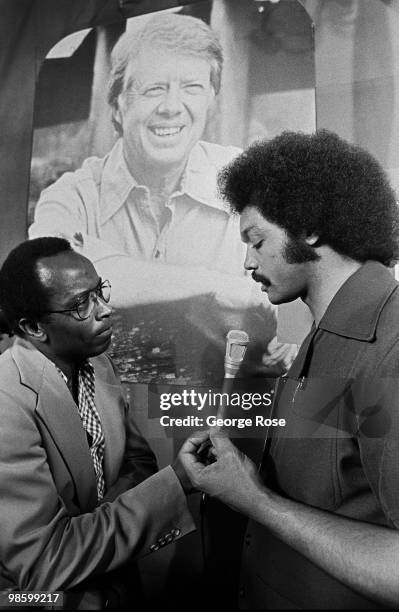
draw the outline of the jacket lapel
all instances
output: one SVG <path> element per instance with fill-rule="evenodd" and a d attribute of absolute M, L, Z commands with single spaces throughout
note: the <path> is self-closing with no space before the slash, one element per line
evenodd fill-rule
<path fill-rule="evenodd" d="M 115 376 L 110 377 L 111 370 L 107 357 L 91 358 L 95 372 L 95 402 L 101 421 L 104 433 L 105 440 L 104 473 L 106 488 L 114 483 L 118 476 L 118 472 L 122 461 L 125 448 L 125 441 L 126 437 L 125 426 L 125 404 L 119 384 L 115 384 Z"/>
<path fill-rule="evenodd" d="M 38 397 L 36 413 L 45 425 L 51 436 L 69 471 L 74 484 L 78 502 L 83 512 L 97 506 L 97 493 L 94 469 L 85 434 L 76 405 L 64 381 L 52 362 L 36 349 L 28 342 L 18 339 L 12 348 L 13 358 L 20 372 L 21 383 L 35 391 Z"/>

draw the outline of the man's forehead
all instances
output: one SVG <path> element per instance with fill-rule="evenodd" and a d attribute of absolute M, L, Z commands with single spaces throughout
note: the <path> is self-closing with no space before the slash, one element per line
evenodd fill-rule
<path fill-rule="evenodd" d="M 126 68 L 125 75 L 125 86 L 131 82 L 137 75 L 150 81 L 160 76 L 169 72 L 184 72 L 184 76 L 188 78 L 195 78 L 199 76 L 206 76 L 210 75 L 211 65 L 208 59 L 196 55 L 187 51 L 178 52 L 168 46 L 156 45 L 150 47 L 147 45 L 141 48 L 138 54 L 130 59 Z"/>
<path fill-rule="evenodd" d="M 248 234 L 255 231 L 262 231 L 265 227 L 268 222 L 266 220 L 259 212 L 257 209 L 251 206 L 245 207 L 240 216 L 240 230 L 242 234 Z"/>
<path fill-rule="evenodd" d="M 243 240 L 245 241 L 252 236 L 264 236 L 286 234 L 284 228 L 266 219 L 254 206 L 246 206 L 240 216 L 240 229 Z"/>
<path fill-rule="evenodd" d="M 52 295 L 73 295 L 91 288 L 98 280 L 98 276 L 92 263 L 86 258 L 72 251 L 52 256 L 46 257 L 39 260 L 37 268 L 39 277 L 42 284 L 51 291 Z"/>

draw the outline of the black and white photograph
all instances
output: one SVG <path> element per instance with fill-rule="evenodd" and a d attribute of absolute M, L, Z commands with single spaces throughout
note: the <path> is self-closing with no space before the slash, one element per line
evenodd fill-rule
<path fill-rule="evenodd" d="M 309 609 L 397 609 L 399 605 L 399 334 L 399 0 L 0 0 L 0 608 L 176 610 Z"/>

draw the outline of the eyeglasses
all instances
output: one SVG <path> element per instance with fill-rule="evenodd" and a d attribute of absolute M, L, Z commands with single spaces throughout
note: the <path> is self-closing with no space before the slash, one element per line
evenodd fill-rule
<path fill-rule="evenodd" d="M 90 317 L 99 299 L 106 303 L 109 302 L 111 294 L 111 283 L 107 280 L 101 282 L 101 278 L 98 286 L 80 297 L 76 303 L 72 308 L 61 310 L 52 310 L 44 311 L 42 314 L 71 313 L 71 316 L 77 320 L 84 320 Z"/>

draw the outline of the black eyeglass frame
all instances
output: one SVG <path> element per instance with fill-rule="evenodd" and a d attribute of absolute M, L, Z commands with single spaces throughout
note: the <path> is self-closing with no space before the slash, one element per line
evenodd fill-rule
<path fill-rule="evenodd" d="M 90 317 L 94 310 L 94 306 L 100 298 L 104 303 L 108 304 L 110 300 L 110 294 L 107 300 L 103 294 L 103 288 L 106 287 L 111 291 L 112 286 L 109 280 L 104 280 L 103 282 L 101 278 L 96 288 L 87 291 L 87 295 L 84 299 L 90 298 L 93 306 L 87 316 L 83 317 L 79 314 L 79 308 L 80 302 L 78 302 L 71 308 L 60 310 L 50 310 L 42 311 L 41 315 L 42 314 L 55 314 L 76 313 L 77 317 L 72 317 L 81 321 L 86 320 Z"/>

